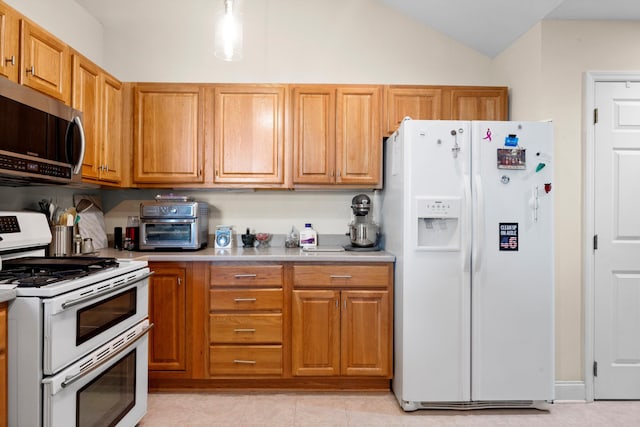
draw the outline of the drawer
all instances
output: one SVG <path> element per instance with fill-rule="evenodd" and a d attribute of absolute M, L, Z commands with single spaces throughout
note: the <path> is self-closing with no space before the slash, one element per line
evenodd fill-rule
<path fill-rule="evenodd" d="M 210 374 L 213 375 L 282 375 L 282 348 L 280 345 L 266 346 L 248 346 L 221 345 L 210 347 Z"/>
<path fill-rule="evenodd" d="M 210 310 L 231 311 L 264 310 L 282 310 L 283 304 L 283 290 L 281 289 L 210 289 Z"/>
<path fill-rule="evenodd" d="M 211 314 L 209 318 L 210 326 L 209 330 L 210 342 L 215 343 L 282 343 L 282 315 L 278 313 L 273 314 Z"/>
<path fill-rule="evenodd" d="M 351 265 L 345 262 L 344 264 L 326 265 L 294 265 L 293 269 L 294 287 L 387 287 L 390 283 L 390 271 L 391 266 L 387 264 L 373 265 Z"/>
<path fill-rule="evenodd" d="M 258 265 L 224 266 L 212 265 L 210 268 L 210 283 L 211 287 L 220 286 L 272 286 L 281 287 L 283 282 L 283 265 Z"/>

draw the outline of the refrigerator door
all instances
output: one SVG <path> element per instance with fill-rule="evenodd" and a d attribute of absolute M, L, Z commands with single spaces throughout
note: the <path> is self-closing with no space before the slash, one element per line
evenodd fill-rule
<path fill-rule="evenodd" d="M 401 400 L 413 402 L 435 401 L 460 401 L 470 399 L 470 317 L 470 215 L 471 211 L 470 164 L 470 123 L 449 121 L 408 121 L 404 123 L 405 199 L 404 214 L 406 223 L 403 239 L 403 258 L 399 264 L 401 275 L 395 285 L 402 287 L 396 295 L 400 302 L 396 307 L 396 321 L 400 321 L 400 336 L 396 336 L 396 376 L 399 380 L 394 383 L 394 390 Z"/>
<path fill-rule="evenodd" d="M 472 359 L 471 400 L 485 400 L 553 400 L 554 363 L 553 208 L 552 186 L 553 123 L 529 122 L 473 122 L 472 162 L 474 210 L 474 229 L 472 259 Z"/>

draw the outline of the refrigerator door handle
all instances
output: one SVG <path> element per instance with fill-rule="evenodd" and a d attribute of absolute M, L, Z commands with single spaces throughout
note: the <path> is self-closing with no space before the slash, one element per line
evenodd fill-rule
<path fill-rule="evenodd" d="M 464 205 L 463 217 L 460 221 L 464 220 L 464 234 L 465 234 L 462 257 L 463 263 L 463 272 L 470 272 L 470 265 L 472 245 L 471 233 L 472 229 L 471 218 L 473 218 L 471 210 L 472 210 L 471 187 L 471 177 L 467 174 L 463 175 L 464 183 Z"/>
<path fill-rule="evenodd" d="M 472 257 L 474 261 L 474 271 L 479 272 L 481 267 L 483 254 L 479 247 L 484 238 L 483 234 L 484 228 L 484 204 L 483 202 L 484 198 L 482 185 L 482 181 L 480 175 L 474 175 L 475 193 L 475 205 L 476 211 L 474 216 L 475 220 L 474 228 L 475 232 L 475 237 L 473 240 L 473 250 Z"/>

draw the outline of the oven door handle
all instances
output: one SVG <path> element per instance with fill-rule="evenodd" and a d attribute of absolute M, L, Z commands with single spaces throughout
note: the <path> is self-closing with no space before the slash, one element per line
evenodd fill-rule
<path fill-rule="evenodd" d="M 151 276 L 155 272 L 151 271 L 151 272 L 145 274 L 132 280 L 128 280 L 122 283 L 117 285 L 92 294 L 87 295 L 80 298 L 69 300 L 62 303 L 61 305 L 63 309 L 67 309 L 72 307 L 83 303 L 100 297 L 144 280 Z"/>
<path fill-rule="evenodd" d="M 101 366 L 110 361 L 116 357 L 124 351 L 129 348 L 140 339 L 148 334 L 148 333 L 154 326 L 154 324 L 150 324 L 142 330 L 140 334 L 123 346 L 118 349 L 106 358 L 95 364 L 89 368 L 77 374 L 66 377 L 64 381 L 61 383 L 61 387 L 65 388 L 70 385 L 84 377 Z"/>

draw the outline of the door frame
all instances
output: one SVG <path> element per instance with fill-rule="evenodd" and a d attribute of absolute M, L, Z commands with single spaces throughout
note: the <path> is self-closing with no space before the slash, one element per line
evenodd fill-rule
<path fill-rule="evenodd" d="M 595 168 L 595 135 L 593 123 L 594 119 L 595 97 L 595 84 L 599 82 L 613 82 L 640 81 L 640 72 L 585 72 L 583 80 L 583 116 L 582 127 L 584 144 L 583 167 L 583 243 L 583 297 L 584 303 L 583 310 L 584 332 L 584 375 L 585 397 L 586 402 L 593 402 L 595 393 L 593 369 L 595 345 L 595 271 L 595 254 L 593 248 L 593 237 L 595 233 L 595 180 L 594 176 Z"/>

